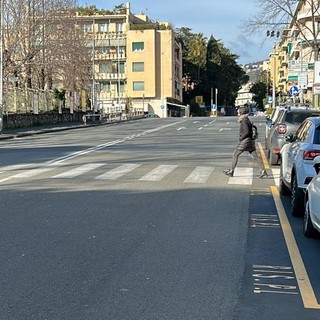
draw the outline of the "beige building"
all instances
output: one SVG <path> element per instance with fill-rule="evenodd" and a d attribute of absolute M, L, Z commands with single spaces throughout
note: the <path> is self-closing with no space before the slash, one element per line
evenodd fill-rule
<path fill-rule="evenodd" d="M 82 24 L 88 40 L 88 46 L 92 51 L 92 68 L 94 72 L 92 77 L 91 96 L 94 101 L 94 107 L 106 113 L 115 112 L 127 113 L 132 112 L 156 113 L 161 117 L 180 116 L 185 115 L 186 110 L 182 103 L 182 52 L 181 45 L 176 41 L 174 32 L 168 24 L 153 22 L 144 14 L 135 15 L 130 12 L 130 3 L 126 3 L 125 8 L 122 12 L 115 13 L 104 10 L 93 15 L 87 15 L 82 12 L 77 14 Z"/>
<path fill-rule="evenodd" d="M 248 83 L 244 85 L 243 85 L 238 92 L 235 102 L 235 105 L 237 108 L 244 105 L 245 104 L 249 104 L 253 103 L 252 96 L 253 98 L 253 94 L 249 92 L 252 85 L 252 83 Z"/>
<path fill-rule="evenodd" d="M 293 102 L 308 103 L 319 109 L 320 79 L 316 82 L 314 69 L 319 65 L 319 57 L 315 50 L 318 46 L 313 43 L 320 43 L 320 17 L 319 12 L 313 10 L 309 1 L 298 1 L 294 13 L 294 18 L 288 26 L 282 33 L 269 56 L 269 61 L 268 68 L 274 91 L 277 95 L 276 104 L 289 101 Z M 294 95 L 291 92 L 297 92 L 294 88 L 298 88 L 298 94 Z"/>

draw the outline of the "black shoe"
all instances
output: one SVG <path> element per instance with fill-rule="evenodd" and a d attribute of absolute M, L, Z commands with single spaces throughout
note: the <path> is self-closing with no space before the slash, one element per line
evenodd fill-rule
<path fill-rule="evenodd" d="M 264 171 L 261 171 L 260 175 L 257 177 L 261 179 L 267 177 L 268 177 L 268 175 L 266 170 L 262 170 Z"/>
<path fill-rule="evenodd" d="M 232 169 L 227 169 L 229 170 L 223 170 L 223 172 L 227 175 L 231 177 L 233 177 L 233 173 L 234 173 Z"/>

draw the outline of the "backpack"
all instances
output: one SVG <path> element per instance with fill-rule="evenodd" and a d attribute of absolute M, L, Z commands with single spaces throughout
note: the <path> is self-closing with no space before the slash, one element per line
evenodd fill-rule
<path fill-rule="evenodd" d="M 252 122 L 251 125 L 251 138 L 254 140 L 258 139 L 258 130 L 256 126 L 256 124 L 255 126 Z"/>

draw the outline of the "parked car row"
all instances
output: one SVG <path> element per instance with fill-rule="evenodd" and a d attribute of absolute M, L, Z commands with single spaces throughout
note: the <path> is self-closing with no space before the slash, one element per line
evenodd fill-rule
<path fill-rule="evenodd" d="M 307 108 L 286 107 L 280 106 L 276 112 L 276 118 L 268 118 L 266 124 L 270 127 L 266 133 L 266 148 L 269 155 L 270 164 L 274 164 L 280 163 L 280 172 L 279 191 L 282 196 L 291 196 L 291 212 L 293 216 L 304 216 L 303 229 L 304 235 L 308 237 L 315 236 L 320 230 L 320 110 L 314 110 Z"/>
<path fill-rule="evenodd" d="M 267 120 L 267 127 L 266 134 L 265 147 L 267 152 L 267 156 L 271 165 L 275 165 L 279 163 L 280 155 L 280 150 L 287 142 L 285 137 L 291 134 L 294 134 L 299 126 L 305 119 L 309 117 L 320 116 L 320 110 L 316 110 L 304 107 L 293 107 L 285 105 L 275 108 L 274 112 L 271 118 Z"/>

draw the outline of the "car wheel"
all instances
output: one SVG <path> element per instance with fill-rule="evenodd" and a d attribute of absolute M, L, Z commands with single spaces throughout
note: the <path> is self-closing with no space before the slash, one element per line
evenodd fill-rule
<path fill-rule="evenodd" d="M 283 174 L 282 165 L 280 168 L 280 172 L 279 187 L 279 191 L 280 195 L 285 196 L 289 196 L 291 193 L 290 189 L 286 186 L 283 180 Z"/>
<path fill-rule="evenodd" d="M 276 154 L 271 151 L 270 150 L 269 157 L 269 163 L 270 165 L 274 165 L 278 164 L 278 160 L 279 158 L 278 154 Z"/>
<path fill-rule="evenodd" d="M 309 201 L 307 200 L 305 205 L 305 209 L 303 223 L 303 232 L 306 237 L 310 238 L 314 237 L 317 233 L 317 232 L 312 223 L 310 215 L 310 208 Z"/>
<path fill-rule="evenodd" d="M 291 211 L 292 215 L 296 217 L 303 216 L 304 210 L 304 198 L 303 189 L 299 188 L 298 185 L 296 176 L 295 174 L 292 178 L 291 197 Z"/>

